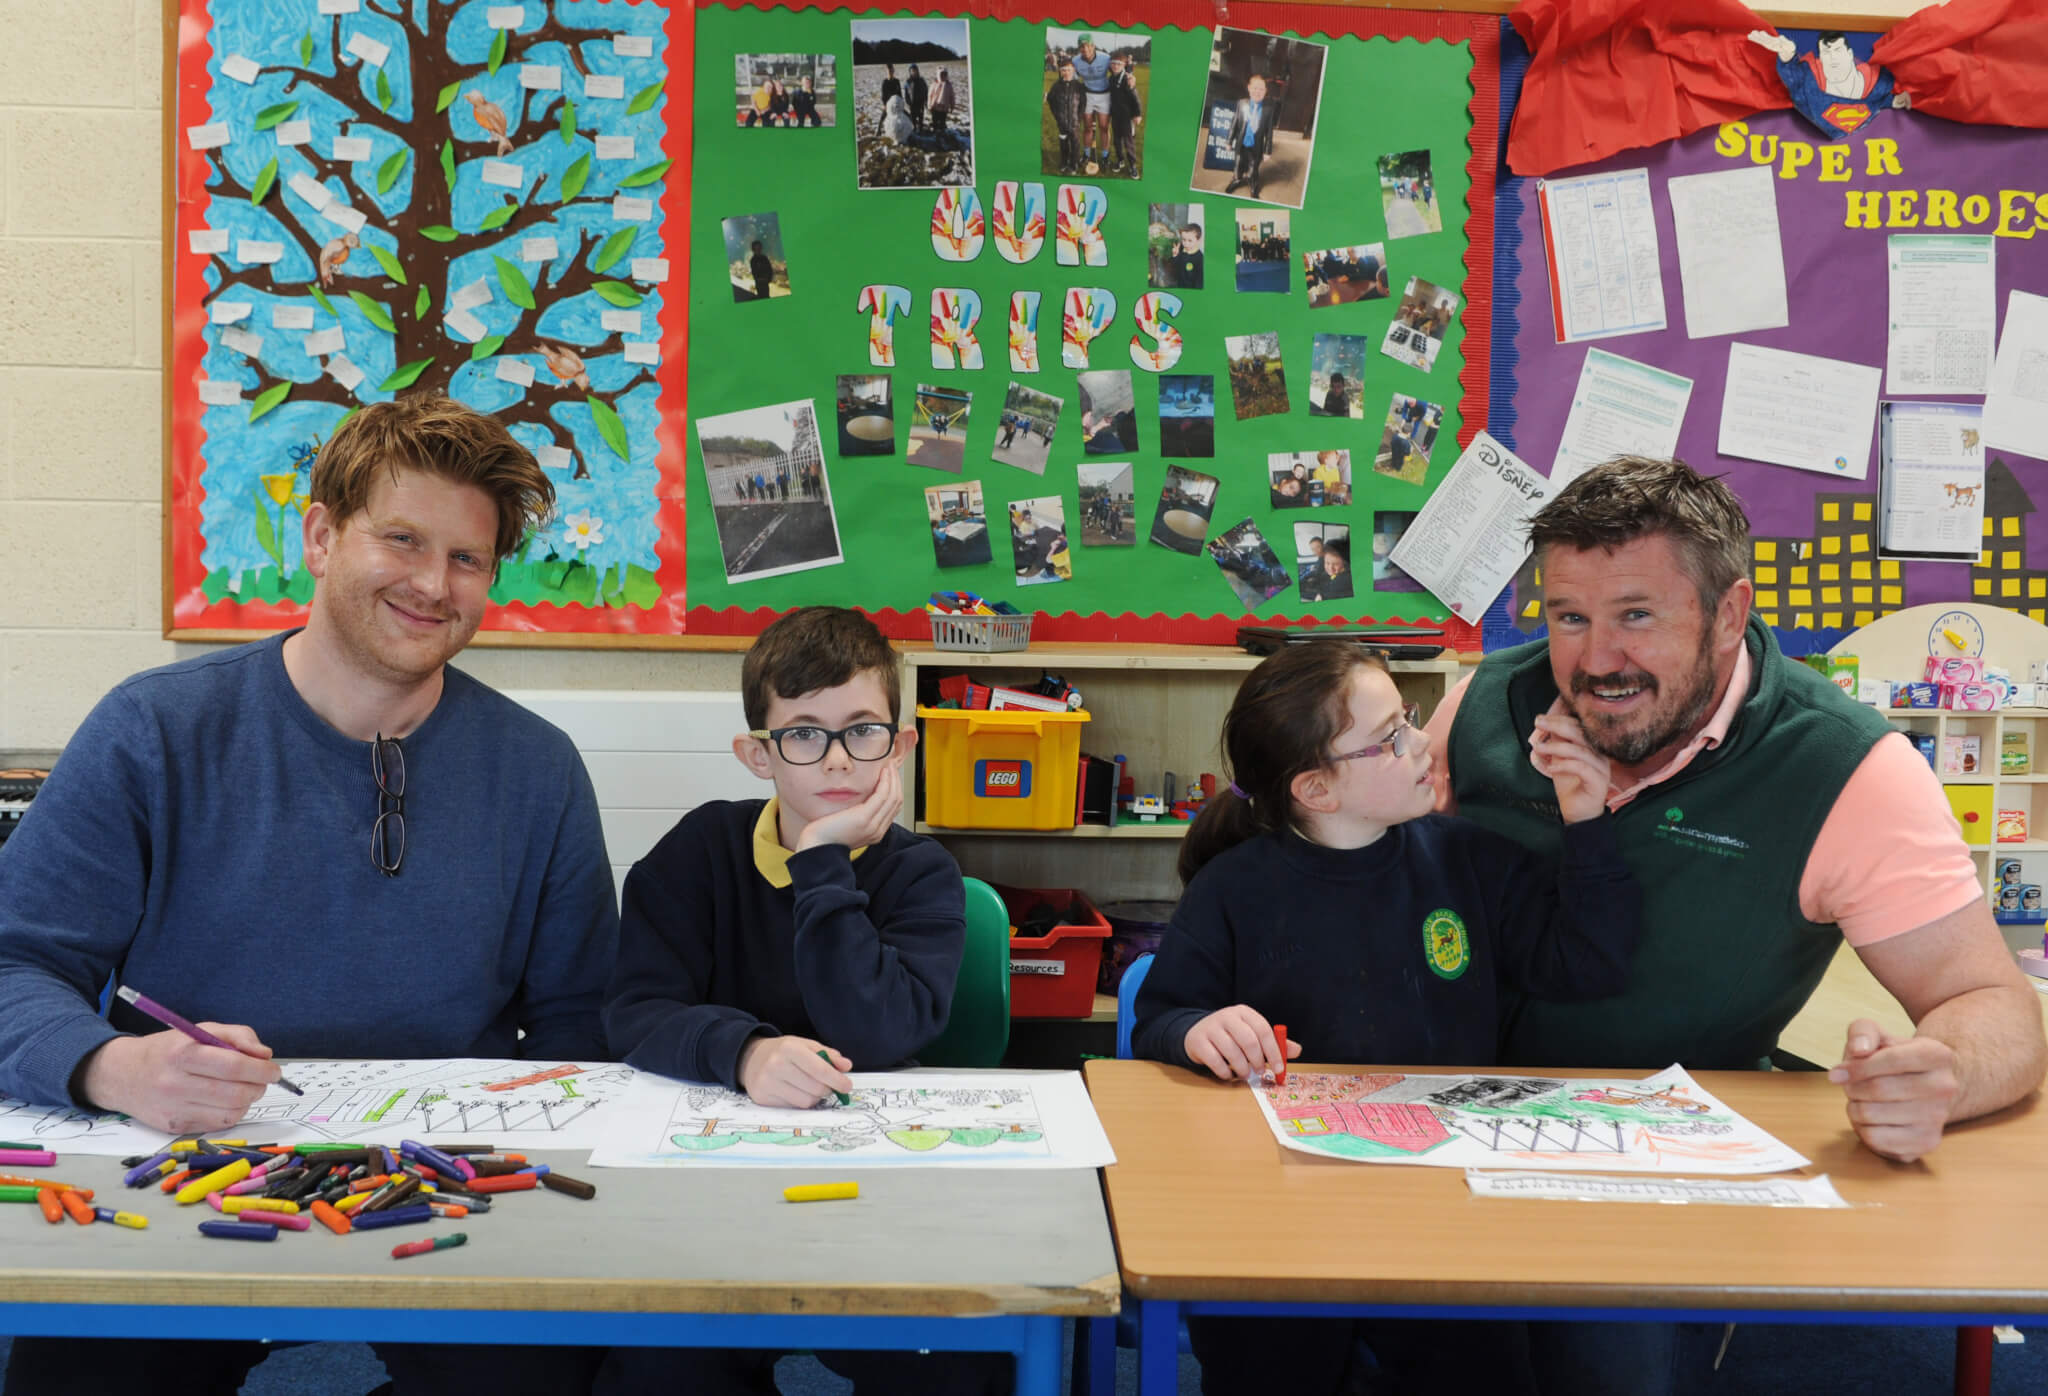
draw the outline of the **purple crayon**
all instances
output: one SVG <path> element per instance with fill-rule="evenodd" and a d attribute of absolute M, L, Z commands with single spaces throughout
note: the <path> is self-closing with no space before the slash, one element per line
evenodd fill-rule
<path fill-rule="evenodd" d="M 117 989 L 117 996 L 143 1013 L 205 1045 L 213 1046 L 255 1057 L 254 1053 L 249 1052 L 201 1028 L 174 1012 L 130 987 L 124 985 Z M 280 1075 L 278 1083 L 295 1095 L 304 1095 L 302 1089 Z"/>

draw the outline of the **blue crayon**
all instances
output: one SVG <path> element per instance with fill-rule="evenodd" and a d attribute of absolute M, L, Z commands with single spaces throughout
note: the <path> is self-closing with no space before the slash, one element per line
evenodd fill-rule
<path fill-rule="evenodd" d="M 275 1241 L 279 1227 L 235 1221 L 218 1220 L 199 1222 L 198 1229 L 202 1234 L 219 1238 L 258 1241 Z"/>
<path fill-rule="evenodd" d="M 385 1211 L 363 1214 L 360 1207 L 350 1219 L 354 1229 L 371 1229 L 430 1221 L 434 1215 L 429 1204 L 419 1204 L 391 1208 Z"/>
<path fill-rule="evenodd" d="M 123 1176 L 123 1184 L 131 1188 L 141 1186 L 146 1179 L 156 1176 L 157 1169 L 173 1156 L 168 1149 L 153 1155 L 127 1171 Z"/>

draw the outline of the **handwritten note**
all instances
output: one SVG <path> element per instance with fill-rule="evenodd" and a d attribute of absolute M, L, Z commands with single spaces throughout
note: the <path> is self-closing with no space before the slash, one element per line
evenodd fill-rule
<path fill-rule="evenodd" d="M 635 142 L 632 136 L 598 136 L 595 141 L 595 155 L 598 160 L 630 160 L 635 158 Z"/>
<path fill-rule="evenodd" d="M 197 384 L 200 402 L 209 405 L 235 405 L 243 402 L 241 386 L 233 382 L 202 379 Z"/>
<path fill-rule="evenodd" d="M 481 277 L 457 289 L 451 298 L 451 306 L 457 310 L 468 310 L 489 303 L 493 298 L 493 293 L 489 283 Z"/>
<path fill-rule="evenodd" d="M 613 36 L 612 42 L 615 54 L 624 57 L 653 57 L 653 39 L 651 35 L 633 35 L 619 34 Z"/>
<path fill-rule="evenodd" d="M 547 262 L 554 260 L 559 254 L 557 243 L 553 237 L 533 237 L 523 239 L 521 245 L 521 260 L 528 263 Z"/>
<path fill-rule="evenodd" d="M 584 87 L 586 98 L 597 99 L 623 99 L 625 95 L 623 76 L 593 73 L 586 77 Z"/>
<path fill-rule="evenodd" d="M 246 84 L 253 84 L 260 74 L 260 66 L 252 60 L 238 53 L 230 53 L 222 58 L 220 66 L 223 75 L 236 81 Z"/>
<path fill-rule="evenodd" d="M 521 359 L 513 358 L 499 358 L 496 363 L 495 377 L 500 380 L 523 386 L 531 386 L 535 378 L 535 372 L 531 364 Z"/>
<path fill-rule="evenodd" d="M 301 346 L 309 357 L 322 357 L 342 351 L 345 347 L 345 337 L 343 328 L 337 325 L 305 336 Z"/>
<path fill-rule="evenodd" d="M 483 184 L 519 190 L 523 188 L 525 183 L 523 169 L 517 162 L 494 159 L 486 159 L 483 163 L 481 177 Z"/>
<path fill-rule="evenodd" d="M 273 305 L 271 312 L 271 323 L 274 328 L 289 329 L 310 329 L 314 323 L 312 306 L 300 304 L 292 305 Z"/>
<path fill-rule="evenodd" d="M 456 308 L 450 311 L 442 322 L 468 342 L 475 343 L 483 339 L 489 331 L 482 321 L 469 310 Z"/>
<path fill-rule="evenodd" d="M 279 123 L 273 130 L 277 146 L 283 147 L 294 147 L 308 144 L 311 140 L 311 120 L 293 120 Z"/>
<path fill-rule="evenodd" d="M 613 212 L 614 220 L 623 221 L 642 222 L 650 220 L 652 216 L 652 204 L 649 199 L 619 195 L 614 197 Z"/>
<path fill-rule="evenodd" d="M 656 284 L 665 283 L 669 278 L 669 264 L 666 258 L 634 258 L 630 264 L 630 275 L 633 280 Z"/>
<path fill-rule="evenodd" d="M 237 244 L 236 253 L 237 259 L 245 264 L 260 265 L 272 264 L 282 259 L 284 247 L 281 241 L 243 239 Z"/>
<path fill-rule="evenodd" d="M 1773 170 L 1767 166 L 1674 177 L 1666 184 L 1674 219 L 1688 336 L 1695 339 L 1788 325 L 1788 306 Z"/>
<path fill-rule="evenodd" d="M 295 174 L 290 177 L 289 188 L 316 211 L 325 210 L 333 201 L 333 195 L 324 185 L 304 174 Z"/>
<path fill-rule="evenodd" d="M 188 245 L 191 253 L 207 255 L 227 252 L 230 245 L 230 234 L 227 230 L 193 229 L 188 232 Z"/>
<path fill-rule="evenodd" d="M 226 123 L 216 122 L 187 128 L 188 140 L 193 150 L 200 151 L 222 147 L 230 143 L 231 131 Z"/>
<path fill-rule="evenodd" d="M 1840 478 L 1862 480 L 1868 478 L 1881 370 L 1869 366 L 1740 343 L 1731 343 L 1717 447 L 1720 454 L 1793 467 Z"/>
<path fill-rule="evenodd" d="M 2005 322 L 1985 407 L 1985 439 L 1989 446 L 2014 451 L 2040 459 L 2048 459 L 2048 298 L 2014 290 L 2008 296 Z"/>
<path fill-rule="evenodd" d="M 362 33 L 351 34 L 345 50 L 372 67 L 381 68 L 389 56 L 389 46 Z"/>
<path fill-rule="evenodd" d="M 634 341 L 625 343 L 623 355 L 625 361 L 634 364 L 658 365 L 660 361 L 659 356 L 659 346 L 653 342 Z"/>
<path fill-rule="evenodd" d="M 559 90 L 561 86 L 561 71 L 559 65 L 525 64 L 519 69 L 519 81 L 521 88 L 529 90 Z"/>
<path fill-rule="evenodd" d="M 346 136 L 337 136 L 334 141 L 334 158 L 338 161 L 363 161 L 372 158 L 373 147 L 370 139 L 366 137 Z"/>
<path fill-rule="evenodd" d="M 328 360 L 326 371 L 332 377 L 347 391 L 352 391 L 363 381 L 364 373 L 342 354 L 335 354 Z"/>

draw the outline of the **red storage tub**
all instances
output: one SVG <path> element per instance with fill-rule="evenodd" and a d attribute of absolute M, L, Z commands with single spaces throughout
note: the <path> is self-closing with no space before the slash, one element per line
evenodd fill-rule
<path fill-rule="evenodd" d="M 1092 1011 L 1103 947 L 1112 927 L 1084 894 L 1072 889 L 1021 889 L 994 884 L 1016 926 L 1038 906 L 1048 902 L 1061 911 L 1061 921 L 1046 934 L 1032 937 L 1013 936 L 1010 940 L 1012 1018 L 1087 1018 Z"/>

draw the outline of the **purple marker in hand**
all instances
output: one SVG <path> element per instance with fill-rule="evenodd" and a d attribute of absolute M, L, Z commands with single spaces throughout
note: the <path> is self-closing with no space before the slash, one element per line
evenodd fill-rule
<path fill-rule="evenodd" d="M 203 1044 L 238 1052 L 262 1060 L 267 1060 L 203 1029 L 176 1013 L 130 987 L 124 985 L 117 989 L 117 996 L 145 1014 Z M 302 1089 L 281 1076 L 277 1083 L 295 1095 L 303 1095 Z"/>

